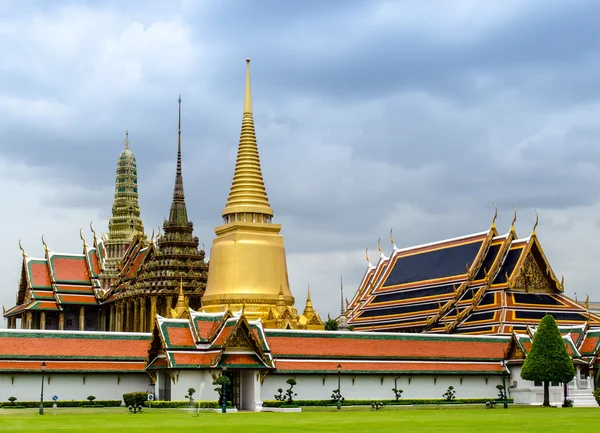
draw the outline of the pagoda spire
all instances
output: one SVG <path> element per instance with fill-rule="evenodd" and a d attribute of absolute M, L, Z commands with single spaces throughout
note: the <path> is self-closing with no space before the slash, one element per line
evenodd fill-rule
<path fill-rule="evenodd" d="M 269 203 L 262 174 L 253 118 L 250 73 L 250 60 L 249 57 L 246 61 L 246 78 L 242 125 L 234 175 L 228 199 L 222 214 L 227 224 L 229 215 L 242 214 L 258 214 L 258 220 L 255 215 L 251 221 L 270 223 L 273 212 Z"/>
<path fill-rule="evenodd" d="M 176 173 L 173 196 L 173 199 L 170 211 L 169 219 L 169 223 L 173 225 L 183 226 L 188 224 L 187 209 L 186 209 L 182 176 L 181 151 L 181 104 L 182 100 L 180 94 L 178 101 L 179 106 L 178 115 L 178 140 Z"/>

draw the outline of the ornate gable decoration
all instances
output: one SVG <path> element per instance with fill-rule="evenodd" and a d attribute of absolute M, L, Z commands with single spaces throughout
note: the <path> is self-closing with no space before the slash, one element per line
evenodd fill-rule
<path fill-rule="evenodd" d="M 553 291 L 551 286 L 548 280 L 537 264 L 533 255 L 530 251 L 512 285 L 514 290 L 522 290 L 527 292 L 542 293 L 552 293 Z"/>

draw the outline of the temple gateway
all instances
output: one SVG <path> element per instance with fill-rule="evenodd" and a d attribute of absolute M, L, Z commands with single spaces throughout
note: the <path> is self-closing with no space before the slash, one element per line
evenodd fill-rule
<path fill-rule="evenodd" d="M 404 398 L 439 398 L 452 385 L 458 398 L 494 398 L 498 393 L 496 386 L 505 383 L 515 403 L 542 404 L 542 385 L 520 379 L 520 368 L 526 358 L 539 321 L 546 314 L 554 315 L 578 375 L 566 386 L 575 406 L 594 404 L 592 394 L 600 347 L 600 317 L 564 295 L 564 279 L 558 278 L 547 259 L 536 233 L 537 221 L 529 237 L 518 238 L 514 226 L 516 214 L 507 233 L 497 232 L 495 215 L 488 230 L 466 236 L 408 248 L 397 248 L 391 235 L 392 251 L 387 257 L 380 246 L 377 264 L 369 261 L 363 279 L 338 321 L 349 326 L 347 331 L 323 331 L 324 324 L 309 295 L 301 312 L 297 309 L 289 282 L 281 225 L 276 224 L 263 179 L 254 124 L 248 59 L 241 131 L 232 184 L 207 261 L 187 213 L 183 183 L 180 97 L 175 180 L 168 220 L 148 237 L 145 232 L 138 201 L 138 171 L 128 132 L 117 165 L 114 201 L 107 233 L 98 237 L 90 223 L 91 245 L 80 230 L 82 245 L 80 253 L 55 253 L 42 235 L 43 257 L 32 258 L 21 244 L 22 263 L 15 305 L 2 311 L 10 329 L 0 330 L 0 401 L 14 395 L 20 401 L 38 399 L 40 365 L 45 361 L 48 392 L 67 400 L 83 400 L 92 393 L 99 399 L 120 399 L 124 392 L 150 391 L 160 400 L 180 399 L 191 386 L 197 390 L 196 400 L 217 400 L 212 381 L 226 374 L 233 384 L 227 396 L 239 410 L 262 410 L 264 400 L 271 400 L 288 378 L 296 378 L 298 400 L 329 399 L 339 382 L 345 399 L 394 399 L 392 388 L 403 389 Z M 563 384 L 551 384 L 551 402 L 562 403 Z"/>

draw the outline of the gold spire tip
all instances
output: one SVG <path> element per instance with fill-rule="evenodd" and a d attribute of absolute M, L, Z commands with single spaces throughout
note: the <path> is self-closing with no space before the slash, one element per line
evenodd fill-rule
<path fill-rule="evenodd" d="M 128 130 L 127 128 L 126 133 L 125 139 L 123 144 L 125 145 L 125 149 L 129 149 L 129 143 L 128 134 Z"/>
<path fill-rule="evenodd" d="M 250 67 L 250 60 L 248 57 L 246 60 L 247 65 L 246 72 L 245 94 L 244 103 L 244 113 L 252 113 L 252 101 L 251 90 Z"/>

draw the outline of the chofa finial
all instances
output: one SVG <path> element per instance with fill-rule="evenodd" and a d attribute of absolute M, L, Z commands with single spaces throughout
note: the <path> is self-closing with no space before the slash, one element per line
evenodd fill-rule
<path fill-rule="evenodd" d="M 43 246 L 44 246 L 46 252 L 48 252 L 49 249 L 47 244 L 46 243 L 44 237 L 44 233 L 41 238 Z"/>
<path fill-rule="evenodd" d="M 369 257 L 368 252 L 368 248 L 366 248 L 365 252 L 365 256 L 369 266 L 371 266 L 370 258 Z"/>
<path fill-rule="evenodd" d="M 378 251 L 381 253 L 383 253 L 380 243 L 380 237 L 377 242 Z"/>
<path fill-rule="evenodd" d="M 394 248 L 396 248 L 395 239 L 394 241 L 393 233 L 393 229 L 390 229 L 390 240 Z"/>
<path fill-rule="evenodd" d="M 24 258 L 26 255 L 26 253 L 22 245 L 21 240 L 21 238 L 18 243 L 18 244 Z"/>
<path fill-rule="evenodd" d="M 496 228 L 496 221 L 498 214 L 498 208 L 496 203 L 494 204 L 495 210 L 494 216 L 493 218 L 491 227 L 494 229 Z"/>
<path fill-rule="evenodd" d="M 517 214 L 516 207 L 513 208 L 514 212 L 514 216 L 511 224 L 511 230 L 515 231 L 514 230 L 514 228 L 517 217 Z"/>
<path fill-rule="evenodd" d="M 538 225 L 539 221 L 539 215 L 537 210 L 535 210 L 536 215 L 536 219 L 533 227 L 532 234 L 532 235 L 536 235 L 536 229 Z"/>

